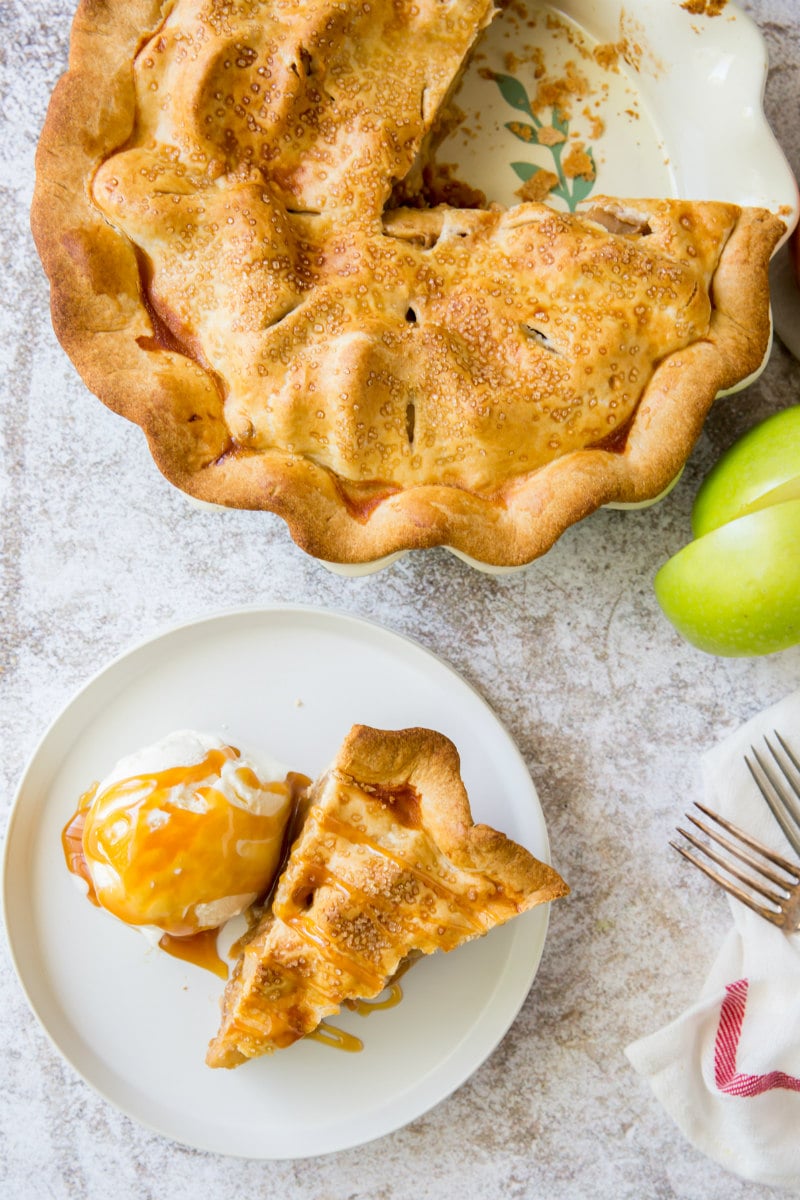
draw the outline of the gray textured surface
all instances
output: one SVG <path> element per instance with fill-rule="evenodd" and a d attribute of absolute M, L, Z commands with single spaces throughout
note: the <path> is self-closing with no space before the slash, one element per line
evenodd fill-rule
<path fill-rule="evenodd" d="M 279 521 L 252 514 L 197 514 L 157 475 L 139 432 L 105 410 L 84 388 L 50 332 L 46 286 L 27 231 L 33 154 L 49 91 L 65 64 L 71 0 L 3 0 L 0 9 L 4 130 L 0 171 L 4 308 L 0 317 L 0 351 L 4 377 L 2 694 L 2 801 L 4 821 L 17 779 L 44 727 L 83 682 L 112 656 L 168 623 L 240 604 L 304 601 L 365 615 L 412 636 L 445 657 L 483 693 L 512 731 L 531 769 L 548 819 L 555 860 L 573 886 L 572 898 L 554 907 L 543 965 L 520 1017 L 496 1053 L 454 1096 L 408 1128 L 359 1150 L 321 1159 L 273 1165 L 229 1160 L 184 1149 L 138 1127 L 89 1090 L 60 1059 L 28 1011 L 2 943 L 0 962 L 2 1053 L 0 1197 L 254 1197 L 428 1199 L 448 1197 L 665 1198 L 745 1200 L 759 1191 L 732 1178 L 690 1149 L 627 1064 L 622 1048 L 692 1002 L 728 922 L 726 903 L 666 849 L 670 832 L 685 802 L 699 795 L 699 755 L 730 728 L 800 684 L 800 648 L 761 661 L 712 660 L 681 643 L 658 612 L 651 585 L 654 570 L 688 539 L 690 505 L 700 479 L 722 449 L 757 418 L 800 399 L 800 367 L 778 343 L 760 383 L 714 411 L 682 481 L 667 503 L 641 514 L 600 513 L 571 532 L 527 575 L 498 581 L 476 574 L 441 551 L 405 560 L 386 574 L 355 583 L 334 578 L 295 549 Z M 772 60 L 766 109 L 796 171 L 800 175 L 800 15 L 795 0 L 752 0 L 746 6 L 764 28 Z"/>

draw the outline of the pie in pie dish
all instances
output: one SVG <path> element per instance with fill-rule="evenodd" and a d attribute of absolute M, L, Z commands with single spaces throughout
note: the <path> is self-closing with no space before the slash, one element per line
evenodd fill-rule
<path fill-rule="evenodd" d="M 39 148 L 32 228 L 51 283 L 54 328 L 84 379 L 106 404 L 142 426 L 159 469 L 176 485 L 201 501 L 275 511 L 307 552 L 335 563 L 369 562 L 395 551 L 444 544 L 486 564 L 517 566 L 543 553 L 569 525 L 605 503 L 643 501 L 663 491 L 685 461 L 714 397 L 759 367 L 769 338 L 768 261 L 785 226 L 768 211 L 712 202 L 600 199 L 573 216 L 530 202 L 509 210 L 460 208 L 435 203 L 424 170 L 448 121 L 448 103 L 476 38 L 493 16 L 492 0 L 371 0 L 370 4 L 295 0 L 83 0 L 73 27 L 70 70 L 56 88 Z"/>
<path fill-rule="evenodd" d="M 330 768 L 308 791 L 299 831 L 269 908 L 244 947 L 224 994 L 221 1028 L 209 1047 L 207 1062 L 212 1067 L 231 1067 L 288 1045 L 311 1032 L 348 1000 L 374 998 L 411 956 L 450 950 L 525 911 L 569 892 L 559 875 L 520 846 L 486 825 L 473 824 L 456 749 L 445 736 L 422 728 L 388 732 L 355 725 Z"/>

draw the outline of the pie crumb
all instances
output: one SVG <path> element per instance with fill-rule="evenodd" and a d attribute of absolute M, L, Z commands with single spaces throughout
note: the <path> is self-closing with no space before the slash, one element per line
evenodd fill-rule
<path fill-rule="evenodd" d="M 593 181 L 597 175 L 592 159 L 586 151 L 583 142 L 576 142 L 570 149 L 563 161 L 564 174 L 571 179 L 581 177 L 588 181 Z"/>
<path fill-rule="evenodd" d="M 617 69 L 620 55 L 620 49 L 618 45 L 614 43 L 598 44 L 594 49 L 594 58 L 600 66 L 606 69 Z"/>
<path fill-rule="evenodd" d="M 604 134 L 606 126 L 604 121 L 599 115 L 592 113 L 588 106 L 583 111 L 583 115 L 590 125 L 590 136 L 592 140 L 596 140 Z"/>
<path fill-rule="evenodd" d="M 538 144 L 549 147 L 560 144 L 567 140 L 564 133 L 552 126 L 543 126 L 537 132 Z"/>
<path fill-rule="evenodd" d="M 684 10 L 694 15 L 704 15 L 709 17 L 713 17 L 721 15 L 726 5 L 727 0 L 684 0 L 681 6 Z"/>
<path fill-rule="evenodd" d="M 545 200 L 554 187 L 559 183 L 558 175 L 544 169 L 540 169 L 516 191 L 515 195 L 525 202 L 539 203 Z"/>

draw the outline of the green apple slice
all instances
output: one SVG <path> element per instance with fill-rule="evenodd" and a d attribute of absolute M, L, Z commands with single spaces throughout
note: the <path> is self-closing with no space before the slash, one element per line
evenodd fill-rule
<path fill-rule="evenodd" d="M 779 412 L 757 425 L 736 442 L 722 457 L 706 478 L 697 495 L 692 514 L 692 525 L 695 536 L 700 537 L 735 519 L 771 506 L 800 498 L 800 405 Z"/>
<path fill-rule="evenodd" d="M 773 653 L 800 642 L 800 499 L 792 499 L 738 518 L 693 541 L 671 558 L 657 573 L 654 585 L 659 604 L 679 633 L 697 648 L 719 656 L 747 656 Z"/>

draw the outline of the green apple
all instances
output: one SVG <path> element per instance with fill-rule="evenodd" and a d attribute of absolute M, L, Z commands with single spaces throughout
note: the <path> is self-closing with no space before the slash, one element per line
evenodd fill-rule
<path fill-rule="evenodd" d="M 741 656 L 773 653 L 800 642 L 800 499 L 791 499 L 733 520 L 692 541 L 665 564 L 656 575 L 654 587 L 659 604 L 674 626 L 689 642 L 712 655 Z"/>
<path fill-rule="evenodd" d="M 692 525 L 695 536 L 700 537 L 739 517 L 789 500 L 800 499 L 800 406 L 795 406 L 777 413 L 757 425 L 736 442 L 722 457 L 707 477 L 699 490 L 692 513 Z"/>

